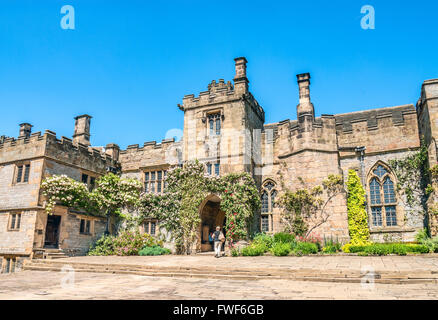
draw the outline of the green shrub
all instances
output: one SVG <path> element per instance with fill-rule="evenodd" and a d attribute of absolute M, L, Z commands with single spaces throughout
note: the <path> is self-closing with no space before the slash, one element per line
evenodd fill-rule
<path fill-rule="evenodd" d="M 234 257 L 238 257 L 240 255 L 240 251 L 238 249 L 234 248 L 231 250 L 231 256 Z"/>
<path fill-rule="evenodd" d="M 423 229 L 419 231 L 416 236 L 416 240 L 422 245 L 426 246 L 431 253 L 438 252 L 438 236 L 433 237 L 435 238 L 430 238 L 428 235 L 427 229 Z"/>
<path fill-rule="evenodd" d="M 386 255 L 390 254 L 405 255 L 408 253 L 428 253 L 429 249 L 426 245 L 416 244 L 392 243 L 388 243 L 384 244 L 373 244 L 365 246 L 349 246 L 349 252 L 353 253 L 357 253 L 360 255 L 366 254 L 367 255 Z"/>
<path fill-rule="evenodd" d="M 162 242 L 156 239 L 150 235 L 146 233 L 142 234 L 138 232 L 126 231 L 122 231 L 116 236 L 104 236 L 97 240 L 95 244 L 89 249 L 88 255 L 116 255 L 123 256 L 134 255 L 138 255 L 140 250 L 145 247 L 158 246 L 162 245 Z"/>
<path fill-rule="evenodd" d="M 306 242 L 299 242 L 293 247 L 292 252 L 293 254 L 298 255 L 303 255 L 314 254 L 318 253 L 318 245 L 314 243 Z"/>
<path fill-rule="evenodd" d="M 415 238 L 417 242 L 422 243 L 430 239 L 428 234 L 428 230 L 425 228 L 421 230 L 416 234 Z"/>
<path fill-rule="evenodd" d="M 89 249 L 88 255 L 93 256 L 104 256 L 115 255 L 115 251 L 113 241 L 114 243 L 114 237 L 110 235 L 103 236 L 97 240 L 95 244 L 90 246 L 90 251 Z"/>
<path fill-rule="evenodd" d="M 349 170 L 347 184 L 347 193 L 348 195 L 347 200 L 348 222 L 349 232 L 351 240 L 350 243 L 353 245 L 357 245 L 368 244 L 370 235 L 368 225 L 368 216 L 365 207 L 365 192 L 358 175 L 355 170 Z"/>
<path fill-rule="evenodd" d="M 169 254 L 171 253 L 169 249 L 156 245 L 152 246 L 149 246 L 145 247 L 139 251 L 139 255 L 142 256 L 153 256 Z"/>
<path fill-rule="evenodd" d="M 336 239 L 336 241 L 331 238 L 329 239 L 324 238 L 324 245 L 322 249 L 322 252 L 325 253 L 335 253 L 341 251 L 342 247 L 341 243 L 339 243 Z"/>
<path fill-rule="evenodd" d="M 265 244 L 260 244 L 252 243 L 252 244 L 246 247 L 241 250 L 241 254 L 244 256 L 259 256 L 264 254 L 268 249 Z"/>
<path fill-rule="evenodd" d="M 296 242 L 295 237 L 293 234 L 283 232 L 279 232 L 279 233 L 274 234 L 274 242 L 277 243 L 294 243 Z"/>
<path fill-rule="evenodd" d="M 275 243 L 270 250 L 270 252 L 276 256 L 287 256 L 290 252 L 292 248 L 290 243 L 285 243 L 277 242 L 279 243 Z"/>
<path fill-rule="evenodd" d="M 274 242 L 274 238 L 270 235 L 265 233 L 260 233 L 256 235 L 253 240 L 253 243 L 258 244 L 262 244 L 266 246 L 267 248 L 271 248 Z"/>

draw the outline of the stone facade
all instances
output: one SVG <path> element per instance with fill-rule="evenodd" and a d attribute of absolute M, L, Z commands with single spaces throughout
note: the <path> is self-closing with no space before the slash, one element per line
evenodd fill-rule
<path fill-rule="evenodd" d="M 55 242 L 48 246 L 47 240 L 48 232 L 48 216 L 45 211 L 45 200 L 42 194 L 40 186 L 43 179 L 47 176 L 64 174 L 81 182 L 87 176 L 87 183 L 91 183 L 91 177 L 95 178 L 106 173 L 108 169 L 118 165 L 111 155 L 104 153 L 101 148 L 93 148 L 65 137 L 57 138 L 55 133 L 48 130 L 43 134 L 39 132 L 31 134 L 29 124 L 27 133 L 23 135 L 23 129 L 21 124 L 19 138 L 3 138 L 0 144 L 0 259 L 3 271 L 7 269 L 19 269 L 23 259 L 46 253 L 55 254 L 61 252 L 70 255 L 78 255 L 86 253 L 91 243 L 104 233 L 106 225 L 105 219 L 92 216 L 84 212 L 74 212 L 67 208 L 57 205 L 52 216 L 60 223 L 55 226 L 50 224 Z M 80 219 L 90 221 L 91 231 L 86 234 L 79 231 Z"/>
<path fill-rule="evenodd" d="M 166 139 L 159 143 L 154 141 L 131 145 L 121 151 L 116 144 L 109 144 L 104 148 L 90 147 L 90 115 L 76 116 L 73 140 L 65 137 L 58 139 L 52 131 L 31 134 L 31 124 L 21 124 L 18 138 L 0 137 L 0 256 L 31 256 L 34 251 L 43 247 L 48 216 L 44 213 L 44 201 L 39 186 L 44 177 L 55 174 L 65 174 L 81 182 L 83 174 L 96 178 L 110 169 L 120 170 L 123 176 L 135 177 L 143 183 L 146 192 L 164 192 L 166 171 L 172 166 L 197 159 L 206 165 L 206 174 L 217 175 L 246 171 L 252 175 L 261 191 L 270 183 L 269 195 L 273 194 L 272 201 L 282 192 L 282 185 L 290 189 L 299 188 L 303 182 L 309 187 L 318 185 L 330 174 L 340 174 L 346 177 L 349 169 L 356 169 L 367 192 L 367 209 L 369 216 L 372 241 L 413 241 L 416 233 L 429 223 L 436 233 L 437 219 L 426 214 L 424 208 L 410 208 L 399 194 L 391 205 L 396 218 L 382 217 L 384 224 L 375 226 L 371 217 L 370 186 L 374 171 L 380 164 L 393 183 L 398 183 L 389 165 L 389 160 L 402 158 L 420 148 L 420 137 L 424 136 L 424 140 L 429 148 L 429 166 L 437 165 L 437 149 L 435 138 L 438 133 L 438 80 L 424 81 L 417 107 L 411 104 L 343 114 L 316 116 L 310 93 L 310 74 L 298 74 L 299 100 L 296 113 L 297 119 L 265 124 L 265 112 L 250 91 L 246 70 L 247 62 L 245 58 L 236 58 L 235 63 L 235 76 L 233 81 L 213 80 L 204 92 L 184 96 L 178 108 L 185 113 L 182 140 Z M 86 216 L 94 221 L 93 235 L 79 235 L 78 224 L 84 213 L 76 213 L 60 206 L 55 213 L 61 216 L 59 247 L 70 254 L 84 254 L 90 243 L 104 231 L 104 224 L 99 218 Z M 328 204 L 329 219 L 313 232 L 318 235 L 348 241 L 346 194 L 340 194 Z M 281 210 L 268 200 L 266 209 L 255 217 L 256 226 L 270 232 L 282 231 Z M 200 241 L 208 221 L 213 221 L 221 211 L 207 199 L 199 210 L 201 216 L 207 217 L 200 227 Z M 22 213 L 22 226 L 19 231 L 7 231 L 12 212 Z M 31 164 L 26 182 L 16 182 L 18 167 Z M 220 197 L 209 195 L 215 204 L 220 202 Z"/>

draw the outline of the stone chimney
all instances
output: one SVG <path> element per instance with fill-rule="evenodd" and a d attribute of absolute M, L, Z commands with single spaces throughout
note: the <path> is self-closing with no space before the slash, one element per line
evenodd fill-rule
<path fill-rule="evenodd" d="M 81 115 L 74 118 L 75 120 L 75 128 L 73 138 L 73 143 L 80 143 L 88 146 L 91 145 L 90 140 L 90 121 L 92 117 L 88 115 L 84 114 L 86 115 Z"/>
<path fill-rule="evenodd" d="M 297 80 L 299 88 L 299 104 L 297 107 L 297 117 L 300 122 L 305 120 L 309 120 L 314 121 L 314 107 L 311 102 L 310 95 L 310 78 L 311 78 L 309 73 L 305 73 L 297 75 Z"/>
<path fill-rule="evenodd" d="M 31 129 L 33 126 L 31 124 L 27 123 L 23 123 L 18 126 L 20 126 L 19 133 L 19 138 L 29 138 L 31 134 Z"/>
<path fill-rule="evenodd" d="M 249 82 L 247 78 L 246 72 L 247 66 L 246 68 L 247 61 L 245 57 L 234 58 L 235 62 L 235 79 L 234 77 L 235 91 L 238 93 L 247 93 L 248 91 L 248 86 Z"/>
<path fill-rule="evenodd" d="M 105 148 L 105 153 L 109 155 L 115 162 L 118 162 L 119 158 L 120 148 L 117 144 L 111 143 L 109 144 L 107 144 Z"/>

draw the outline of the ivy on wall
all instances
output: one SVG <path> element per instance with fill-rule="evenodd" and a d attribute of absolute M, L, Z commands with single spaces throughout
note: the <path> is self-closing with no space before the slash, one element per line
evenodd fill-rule
<path fill-rule="evenodd" d="M 56 175 L 45 178 L 41 184 L 43 195 L 47 198 L 46 209 L 47 213 L 52 214 L 54 207 L 57 203 L 72 208 L 83 210 L 89 213 L 105 216 L 106 215 L 119 213 L 122 208 L 134 208 L 137 204 L 141 189 L 141 185 L 138 180 L 129 178 L 121 178 L 113 173 L 109 173 L 96 179 L 96 188 L 90 192 L 86 184 L 77 181 L 65 175 Z"/>
<path fill-rule="evenodd" d="M 168 171 L 166 192 L 162 195 L 143 194 L 140 198 L 139 205 L 139 223 L 148 218 L 155 218 L 160 220 L 160 224 L 171 234 L 177 248 L 178 253 L 190 254 L 194 244 L 198 238 L 198 230 L 201 220 L 199 208 L 203 200 L 210 194 L 215 194 L 221 198 L 220 208 L 224 211 L 226 216 L 225 235 L 231 246 L 236 240 L 247 238 L 250 219 L 260 206 L 260 198 L 254 179 L 247 173 L 232 173 L 219 178 L 206 175 L 204 165 L 196 161 L 186 163 L 181 167 L 176 167 Z"/>
<path fill-rule="evenodd" d="M 323 180 L 322 185 L 318 185 L 310 188 L 306 186 L 302 178 L 298 178 L 301 183 L 302 187 L 295 190 L 290 190 L 282 182 L 283 194 L 280 196 L 279 203 L 284 209 L 281 214 L 282 221 L 284 224 L 284 232 L 293 233 L 298 236 L 309 236 L 314 230 L 328 221 L 329 213 L 326 209 L 329 203 L 338 195 L 344 192 L 342 176 L 330 174 L 327 178 Z"/>
<path fill-rule="evenodd" d="M 361 183 L 359 176 L 355 170 L 349 170 L 347 182 L 347 200 L 348 222 L 350 241 L 350 245 L 364 245 L 369 242 L 370 234 L 368 224 L 368 216 L 365 207 L 365 191 Z"/>

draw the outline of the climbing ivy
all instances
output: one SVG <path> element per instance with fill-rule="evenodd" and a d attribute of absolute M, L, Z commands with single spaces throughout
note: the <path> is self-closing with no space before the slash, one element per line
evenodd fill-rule
<path fill-rule="evenodd" d="M 419 151 L 411 154 L 402 159 L 390 160 L 389 163 L 393 170 L 397 178 L 397 191 L 406 197 L 406 202 L 411 208 L 417 205 L 421 205 L 424 207 L 427 196 L 432 191 L 428 185 L 429 178 L 428 169 L 428 152 L 427 147 L 422 140 L 421 146 Z"/>
<path fill-rule="evenodd" d="M 322 185 L 318 185 L 311 188 L 307 187 L 302 178 L 298 178 L 303 187 L 295 190 L 290 190 L 282 183 L 283 193 L 280 197 L 279 203 L 284 209 L 281 214 L 282 220 L 285 226 L 284 229 L 285 232 L 293 233 L 298 236 L 308 236 L 318 227 L 327 222 L 329 215 L 326 208 L 332 199 L 344 191 L 343 186 L 343 180 L 341 175 L 336 175 L 330 174 L 322 183 Z"/>
<path fill-rule="evenodd" d="M 46 213 L 52 214 L 54 207 L 57 203 L 71 208 L 80 209 L 93 214 L 105 215 L 119 213 L 124 208 L 132 208 L 136 207 L 140 193 L 141 185 L 139 181 L 131 178 L 122 178 L 112 173 L 109 173 L 96 179 L 96 188 L 90 192 L 86 184 L 77 181 L 65 175 L 55 175 L 45 178 L 41 184 L 43 195 L 47 198 Z"/>
<path fill-rule="evenodd" d="M 364 245 L 368 243 L 370 235 L 368 224 L 368 216 L 365 207 L 365 192 L 358 175 L 355 170 L 349 170 L 347 182 L 347 200 L 348 222 L 350 241 L 350 245 Z"/>
<path fill-rule="evenodd" d="M 146 218 L 158 218 L 161 224 L 171 235 L 176 245 L 178 253 L 190 254 L 194 244 L 198 237 L 198 230 L 201 220 L 199 208 L 203 200 L 210 194 L 215 194 L 221 198 L 220 208 L 225 212 L 226 220 L 225 230 L 227 239 L 232 247 L 234 241 L 247 237 L 250 219 L 254 213 L 260 206 L 259 194 L 253 178 L 247 173 L 231 173 L 220 178 L 206 175 L 204 165 L 196 161 L 186 162 L 182 167 L 174 167 L 168 171 L 166 192 L 162 195 L 152 195 L 144 194 L 140 197 L 139 206 L 139 223 Z"/>

